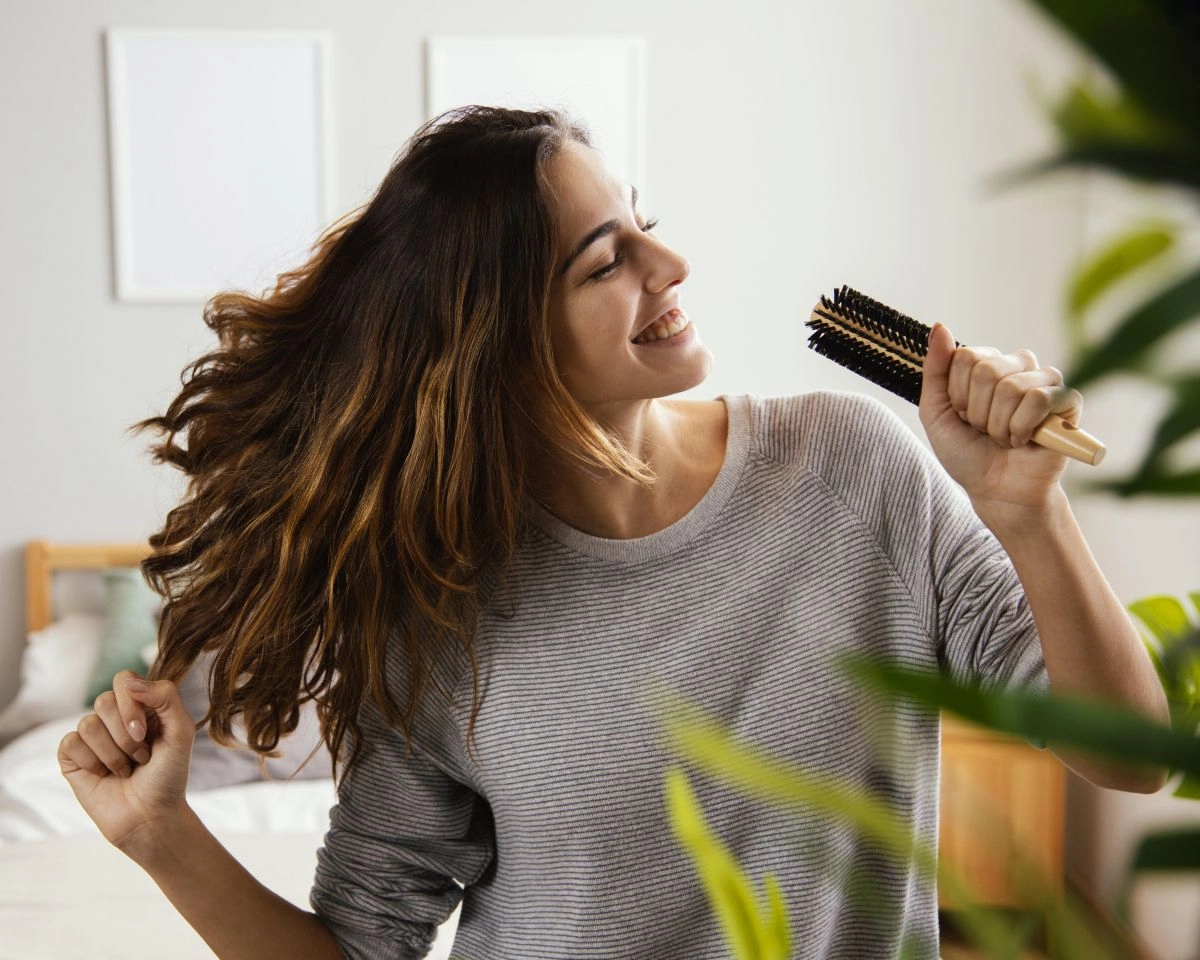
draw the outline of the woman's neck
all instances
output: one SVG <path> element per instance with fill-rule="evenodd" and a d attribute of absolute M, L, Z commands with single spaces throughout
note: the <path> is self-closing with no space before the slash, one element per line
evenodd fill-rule
<path fill-rule="evenodd" d="M 533 495 L 545 508 L 567 524 L 593 536 L 611 539 L 629 539 L 647 536 L 665 528 L 689 513 L 710 489 L 723 465 L 727 430 L 727 414 L 722 401 L 700 402 L 651 400 L 619 416 L 604 419 L 631 452 L 645 461 L 658 479 L 649 489 L 618 475 L 603 477 L 555 464 L 534 479 Z"/>

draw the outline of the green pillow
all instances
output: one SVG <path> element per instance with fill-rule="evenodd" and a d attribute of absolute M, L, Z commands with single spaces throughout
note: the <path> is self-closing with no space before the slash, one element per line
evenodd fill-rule
<path fill-rule="evenodd" d="M 162 600 L 145 582 L 139 568 L 112 568 L 104 571 L 107 600 L 106 618 L 97 665 L 83 707 L 89 707 L 100 694 L 112 688 L 113 677 L 119 670 L 130 669 L 143 676 L 146 668 L 141 654 L 144 647 L 157 641 L 158 621 Z"/>

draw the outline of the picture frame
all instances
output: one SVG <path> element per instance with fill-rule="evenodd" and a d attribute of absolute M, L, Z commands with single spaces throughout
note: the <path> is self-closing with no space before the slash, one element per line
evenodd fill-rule
<path fill-rule="evenodd" d="M 561 107 L 588 127 L 593 142 L 623 181 L 636 185 L 644 198 L 653 192 L 646 180 L 644 122 L 646 40 L 637 36 L 441 36 L 428 38 L 426 53 L 426 119 L 432 119 L 448 109 L 475 103 L 526 109 Z"/>
<path fill-rule="evenodd" d="M 238 288 L 258 293 L 282 272 L 301 263 L 334 214 L 331 198 L 331 39 L 328 33 L 293 30 L 121 29 L 105 31 L 112 207 L 115 297 L 118 301 L 167 303 L 204 302 L 221 289 Z"/>

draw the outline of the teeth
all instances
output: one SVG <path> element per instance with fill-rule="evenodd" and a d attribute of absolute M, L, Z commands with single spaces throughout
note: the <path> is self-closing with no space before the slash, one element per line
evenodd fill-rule
<path fill-rule="evenodd" d="M 668 339 L 682 331 L 688 324 L 687 316 L 681 313 L 667 321 L 657 321 L 639 335 L 633 342 L 637 344 L 646 343 L 651 341 Z"/>

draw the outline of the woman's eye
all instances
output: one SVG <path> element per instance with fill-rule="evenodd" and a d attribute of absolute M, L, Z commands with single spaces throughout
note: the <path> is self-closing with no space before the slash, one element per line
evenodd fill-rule
<path fill-rule="evenodd" d="M 589 278 L 593 280 L 599 280 L 604 278 L 613 272 L 623 261 L 623 256 L 619 254 L 610 263 L 593 273 Z"/>
<path fill-rule="evenodd" d="M 599 280 L 603 279 L 609 275 L 624 261 L 624 257 L 618 253 L 611 262 L 590 275 L 590 280 Z M 651 232 L 659 223 L 658 217 L 648 221 L 639 228 L 644 232 Z"/>

